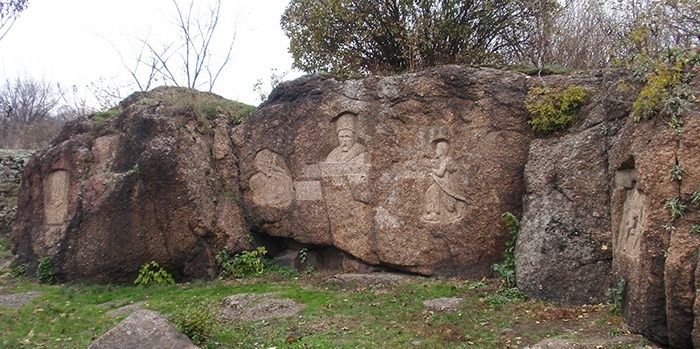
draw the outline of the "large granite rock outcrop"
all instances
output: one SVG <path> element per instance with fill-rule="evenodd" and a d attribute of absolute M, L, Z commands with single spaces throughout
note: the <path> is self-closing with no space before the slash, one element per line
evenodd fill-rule
<path fill-rule="evenodd" d="M 208 277 L 215 274 L 215 254 L 224 248 L 239 250 L 249 247 L 243 215 L 237 201 L 239 197 L 237 161 L 231 145 L 230 131 L 246 108 L 214 95 L 173 88 L 162 88 L 146 93 L 137 93 L 123 101 L 116 109 L 68 124 L 48 149 L 37 153 L 26 166 L 22 183 L 17 220 L 12 235 L 17 263 L 35 264 L 38 258 L 47 257 L 51 259 L 58 280 L 133 281 L 140 265 L 152 260 L 157 261 L 180 278 Z"/>
<path fill-rule="evenodd" d="M 513 72 L 449 66 L 408 74 L 349 81 L 313 76 L 282 84 L 243 124 L 236 126 L 227 101 L 179 89 L 160 89 L 126 99 L 116 111 L 69 124 L 50 148 L 37 153 L 28 165 L 24 175 L 13 237 L 18 262 L 35 263 L 39 257 L 51 257 L 60 280 L 132 280 L 141 263 L 156 260 L 180 277 L 203 277 L 215 273 L 214 254 L 223 248 L 235 251 L 251 248 L 248 232 L 262 239 L 278 257 L 301 255 L 301 248 L 314 263 L 359 268 L 367 265 L 428 275 L 489 275 L 491 265 L 500 259 L 508 235 L 499 215 L 508 210 L 523 217 L 516 252 L 519 287 L 534 297 L 569 303 L 603 302 L 607 288 L 624 278 L 624 313 L 632 328 L 655 341 L 677 348 L 700 346 L 699 246 L 700 207 L 690 204 L 691 195 L 700 189 L 700 110 L 696 102 L 684 118 L 685 126 L 681 133 L 668 128 L 662 118 L 637 123 L 628 115 L 636 93 L 621 72 L 605 71 L 536 78 Z M 582 85 L 588 96 L 572 128 L 546 136 L 532 134 L 523 105 L 529 88 L 544 84 L 550 86 Z M 677 197 L 687 205 L 682 218 L 672 219 L 666 204 Z M 681 180 L 672 180 L 668 173 L 678 164 L 683 170 Z M 691 88 L 700 96 L 697 78 Z"/>
<path fill-rule="evenodd" d="M 532 134 L 527 123 L 527 114 L 523 107 L 528 77 L 514 72 L 449 66 L 416 73 L 343 82 L 319 77 L 309 77 L 282 84 L 236 133 L 243 198 L 247 221 L 252 230 L 313 245 L 331 245 L 364 262 L 427 275 L 442 274 L 472 276 L 489 274 L 492 264 L 500 259 L 507 233 L 499 217 L 505 210 L 519 213 L 524 186 L 522 175 Z"/>
<path fill-rule="evenodd" d="M 629 114 L 636 92 L 626 89 L 620 80 L 602 77 L 596 88 L 586 87 L 592 98 L 579 114 L 580 119 L 571 130 L 532 141 L 524 174 L 527 193 L 523 200 L 523 216 L 516 254 L 519 287 L 532 296 L 560 302 L 584 303 L 604 300 L 608 286 L 623 285 L 623 312 L 631 328 L 656 342 L 675 348 L 689 348 L 700 345 L 700 301 L 696 291 L 700 285 L 697 269 L 700 235 L 691 231 L 700 223 L 700 207 L 689 202 L 694 192 L 700 191 L 700 109 L 696 102 L 684 116 L 684 126 L 681 133 L 671 129 L 662 117 L 636 123 Z M 667 203 L 678 197 L 686 207 L 683 217 L 672 219 Z M 670 177 L 671 170 L 677 165 L 683 170 L 680 180 Z M 696 95 L 700 95 L 699 78 L 690 85 Z"/>

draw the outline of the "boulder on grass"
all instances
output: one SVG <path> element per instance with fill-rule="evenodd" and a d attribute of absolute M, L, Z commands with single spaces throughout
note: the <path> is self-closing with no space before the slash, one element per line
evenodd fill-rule
<path fill-rule="evenodd" d="M 163 348 L 176 349 L 199 349 L 185 335 L 180 332 L 164 317 L 159 313 L 149 310 L 138 310 L 129 316 L 112 329 L 93 342 L 88 349 L 159 349 Z"/>

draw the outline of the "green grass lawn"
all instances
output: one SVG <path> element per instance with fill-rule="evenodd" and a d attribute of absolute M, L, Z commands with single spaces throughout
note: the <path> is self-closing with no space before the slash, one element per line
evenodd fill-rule
<path fill-rule="evenodd" d="M 611 315 L 609 306 L 561 307 L 538 301 L 524 300 L 507 293 L 499 292 L 499 281 L 416 278 L 406 283 L 383 289 L 331 285 L 324 282 L 324 274 L 273 273 L 251 279 L 202 281 L 166 286 L 152 286 L 73 284 L 51 285 L 41 284 L 25 277 L 12 277 L 9 269 L 0 273 L 0 295 L 40 290 L 41 295 L 19 309 L 0 307 L 0 348 L 84 348 L 127 316 L 109 317 L 108 311 L 127 305 L 143 301 L 143 307 L 160 312 L 203 348 L 503 348 L 520 348 L 548 337 L 581 338 L 614 336 L 622 333 L 621 318 Z M 222 323 L 218 318 L 218 306 L 226 296 L 241 293 L 271 293 L 292 299 L 306 306 L 298 316 L 281 319 Z M 425 309 L 423 300 L 454 296 L 464 298 L 459 310 L 450 312 L 436 312 Z M 608 348 L 628 348 L 623 345 Z"/>

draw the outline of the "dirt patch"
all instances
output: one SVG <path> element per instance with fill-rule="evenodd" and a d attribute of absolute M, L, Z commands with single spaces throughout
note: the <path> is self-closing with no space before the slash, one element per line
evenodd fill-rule
<path fill-rule="evenodd" d="M 615 348 L 637 348 L 654 349 L 659 348 L 652 345 L 642 337 L 630 333 L 620 316 L 610 314 L 609 307 L 604 305 L 586 305 L 575 307 L 560 307 L 554 306 L 534 307 L 528 302 L 522 305 L 523 309 L 513 311 L 522 315 L 512 324 L 512 328 L 502 331 L 499 341 L 502 348 L 520 348 L 541 349 L 554 348 L 561 349 L 598 348 L 602 349 Z M 557 338 L 548 338 L 555 333 Z"/>
<path fill-rule="evenodd" d="M 222 302 L 220 316 L 223 321 L 232 321 L 236 320 L 243 321 L 251 321 L 275 318 L 289 317 L 298 314 L 304 307 L 304 305 L 287 298 L 278 298 L 271 294 L 254 294 L 249 293 L 233 295 L 225 298 Z"/>
<path fill-rule="evenodd" d="M 654 345 L 649 345 L 641 336 L 635 335 L 628 335 L 604 339 L 590 339 L 585 341 L 581 341 L 558 339 L 546 339 L 530 347 L 525 347 L 525 349 L 585 349 L 594 348 L 598 349 L 611 348 L 618 348 L 622 346 L 626 348 L 643 349 L 657 349 L 661 348 Z"/>
<path fill-rule="evenodd" d="M 326 284 L 327 283 L 338 285 L 344 287 L 371 288 L 384 288 L 394 286 L 412 279 L 409 275 L 390 273 L 369 273 L 365 274 L 351 273 L 347 274 L 339 274 L 331 276 L 325 279 Z"/>

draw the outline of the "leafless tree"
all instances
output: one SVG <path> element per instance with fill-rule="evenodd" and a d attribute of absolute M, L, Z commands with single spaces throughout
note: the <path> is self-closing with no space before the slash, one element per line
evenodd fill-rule
<path fill-rule="evenodd" d="M 50 117 L 50 113 L 57 105 L 59 100 L 55 89 L 51 84 L 44 80 L 36 80 L 32 78 L 17 78 L 13 80 L 6 80 L 0 88 L 0 109 L 5 115 L 5 119 L 27 124 L 42 120 Z"/>
<path fill-rule="evenodd" d="M 214 51 L 213 45 L 218 39 L 217 32 L 221 18 L 221 0 L 214 0 L 203 14 L 196 8 L 194 0 L 183 6 L 176 0 L 171 0 L 176 13 L 175 20 L 178 37 L 171 42 L 163 43 L 157 43 L 147 38 L 141 39 L 141 49 L 138 54 L 133 65 L 124 64 L 138 88 L 143 91 L 149 89 L 156 83 L 161 82 L 165 84 L 200 89 L 212 90 L 219 76 L 231 59 L 235 37 L 235 32 L 228 37 L 227 48 L 222 55 Z"/>
<path fill-rule="evenodd" d="M 44 145 L 57 134 L 62 122 L 54 117 L 53 113 L 59 101 L 56 88 L 50 83 L 46 81 L 26 77 L 7 80 L 0 86 L 0 147 L 7 148 L 34 148 Z"/>
<path fill-rule="evenodd" d="M 5 36 L 15 22 L 18 16 L 22 11 L 26 9 L 28 0 L 0 0 L 0 40 Z"/>

